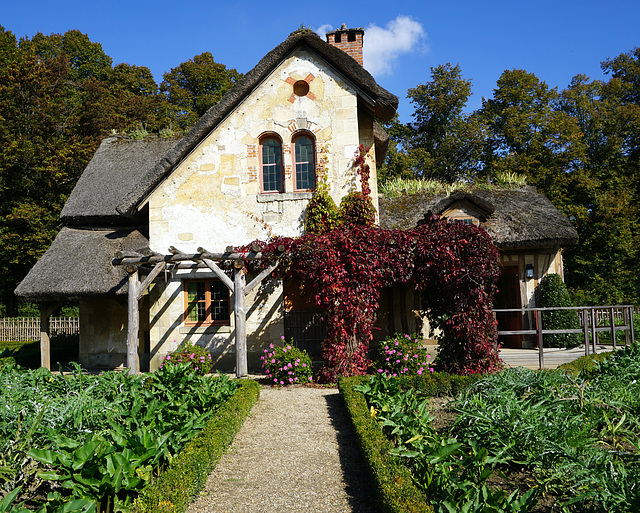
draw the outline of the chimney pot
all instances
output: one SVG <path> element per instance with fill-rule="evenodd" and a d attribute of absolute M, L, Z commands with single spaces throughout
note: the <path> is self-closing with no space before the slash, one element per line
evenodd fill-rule
<path fill-rule="evenodd" d="M 352 57 L 362 66 L 363 64 L 363 44 L 364 28 L 354 28 L 348 29 L 345 23 L 343 23 L 340 29 L 327 32 L 326 37 L 328 43 L 342 50 Z"/>

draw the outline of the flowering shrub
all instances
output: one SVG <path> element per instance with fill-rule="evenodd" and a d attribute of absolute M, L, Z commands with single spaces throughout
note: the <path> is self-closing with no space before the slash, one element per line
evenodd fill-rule
<path fill-rule="evenodd" d="M 430 355 L 428 355 L 426 350 L 420 344 L 419 340 L 416 335 L 396 335 L 386 340 L 381 343 L 381 354 L 380 358 L 376 364 L 376 370 L 378 374 L 394 377 L 405 374 L 415 374 L 420 375 L 433 372 L 434 370 L 429 364 Z"/>
<path fill-rule="evenodd" d="M 294 347 L 292 343 L 282 346 L 275 346 L 271 343 L 269 348 L 264 350 L 264 354 L 261 358 L 263 367 L 267 378 L 275 384 L 280 385 L 286 385 L 312 382 L 312 363 L 310 358 L 306 351 Z"/>
<path fill-rule="evenodd" d="M 177 365 L 183 363 L 189 363 L 191 369 L 198 375 L 202 376 L 212 371 L 213 365 L 211 354 L 204 348 L 187 341 L 185 341 L 173 352 L 164 357 L 161 368 L 165 365 Z"/>

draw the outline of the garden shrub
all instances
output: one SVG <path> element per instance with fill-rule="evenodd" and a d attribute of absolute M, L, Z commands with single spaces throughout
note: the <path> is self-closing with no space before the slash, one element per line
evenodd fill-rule
<path fill-rule="evenodd" d="M 548 274 L 540 281 L 538 303 L 538 307 L 572 307 L 574 306 L 566 286 L 561 277 L 556 274 Z M 580 329 L 577 311 L 573 310 L 560 310 L 558 311 L 548 311 L 542 312 L 542 321 L 543 329 Z M 575 347 L 580 345 L 580 336 L 576 333 L 555 333 L 542 335 L 545 347 Z"/>
<path fill-rule="evenodd" d="M 261 387 L 253 380 L 241 380 L 240 386 L 233 396 L 227 400 L 199 434 L 191 440 L 188 444 L 150 486 L 146 488 L 134 502 L 133 513 L 183 512 L 203 488 L 210 473 L 217 465 L 225 450 L 229 446 L 259 397 Z"/>
<path fill-rule="evenodd" d="M 326 183 L 322 180 L 318 185 L 312 196 L 306 208 L 305 221 L 305 233 L 312 234 L 321 235 L 331 230 L 337 226 L 339 213 L 338 209 L 334 201 L 329 194 Z"/>
<path fill-rule="evenodd" d="M 375 365 L 375 369 L 378 374 L 395 377 L 403 375 L 420 375 L 434 371 L 430 364 L 430 356 L 421 344 L 421 338 L 417 335 L 406 335 L 397 334 L 386 339 L 380 343 L 380 355 Z"/>
<path fill-rule="evenodd" d="M 189 364 L 189 368 L 199 376 L 203 376 L 212 371 L 213 367 L 212 357 L 209 351 L 186 340 L 173 352 L 164 357 L 161 368 L 166 365 L 178 365 L 186 363 Z"/>
<path fill-rule="evenodd" d="M 369 473 L 375 484 L 376 498 L 381 511 L 385 513 L 426 513 L 434 511 L 426 502 L 425 497 L 414 484 L 412 476 L 399 457 L 389 454 L 394 446 L 383 433 L 376 420 L 371 414 L 364 395 L 355 389 L 360 384 L 368 380 L 364 375 L 350 378 L 341 378 L 338 382 L 338 386 L 344 400 L 352 422 L 360 448 L 365 458 Z"/>
<path fill-rule="evenodd" d="M 272 343 L 268 348 L 264 350 L 264 354 L 261 358 L 263 367 L 267 378 L 276 385 L 281 385 L 300 384 L 312 382 L 313 378 L 312 361 L 307 352 L 294 346 L 293 340 L 291 343 L 281 346 L 274 346 Z M 284 337 L 282 339 L 284 343 Z"/>

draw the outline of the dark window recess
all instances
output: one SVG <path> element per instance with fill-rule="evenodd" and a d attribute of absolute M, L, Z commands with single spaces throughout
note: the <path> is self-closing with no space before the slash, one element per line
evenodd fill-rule
<path fill-rule="evenodd" d="M 321 345 L 326 335 L 326 328 L 320 319 L 321 315 L 318 311 L 285 311 L 284 318 L 285 338 L 287 342 L 293 339 L 295 346 L 306 351 L 314 359 L 318 359 L 321 355 Z"/>

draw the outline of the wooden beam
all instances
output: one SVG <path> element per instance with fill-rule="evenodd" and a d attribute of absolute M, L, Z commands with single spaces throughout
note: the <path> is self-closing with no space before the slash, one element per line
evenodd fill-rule
<path fill-rule="evenodd" d="M 233 294 L 234 291 L 234 283 L 229 277 L 213 260 L 207 259 L 203 259 L 203 261 L 209 269 L 211 269 L 216 275 L 223 283 Z"/>
<path fill-rule="evenodd" d="M 234 267 L 234 294 L 235 339 L 236 351 L 236 374 L 237 378 L 242 378 L 248 376 L 247 359 L 246 336 L 246 319 L 245 296 L 244 290 L 245 288 L 245 268 L 239 260 Z"/>
<path fill-rule="evenodd" d="M 261 283 L 263 280 L 277 268 L 278 262 L 277 262 L 264 270 L 252 280 L 249 284 L 244 287 L 244 294 L 247 295 L 251 292 L 251 290 Z"/>
<path fill-rule="evenodd" d="M 137 290 L 136 299 L 139 301 L 147 289 L 158 275 L 166 266 L 166 262 L 163 261 L 155 265 L 153 269 L 145 279 L 140 285 Z"/>
<path fill-rule="evenodd" d="M 40 303 L 40 344 L 41 366 L 49 370 L 51 370 L 50 319 L 50 317 L 53 313 L 63 302 L 60 301 L 52 303 L 45 303 L 47 302 Z"/>
<path fill-rule="evenodd" d="M 128 285 L 128 320 L 127 343 L 127 365 L 130 374 L 139 374 L 138 340 L 139 336 L 139 302 L 137 298 L 139 284 L 138 271 L 130 273 Z"/>
<path fill-rule="evenodd" d="M 177 254 L 153 256 L 131 257 L 114 258 L 111 265 L 125 265 L 132 264 L 136 265 L 145 264 L 155 264 L 163 261 L 168 262 L 201 261 L 205 259 L 214 260 L 254 260 L 263 258 L 261 253 L 250 253 L 245 255 L 236 253 L 194 253 L 192 254 L 182 253 Z"/>

